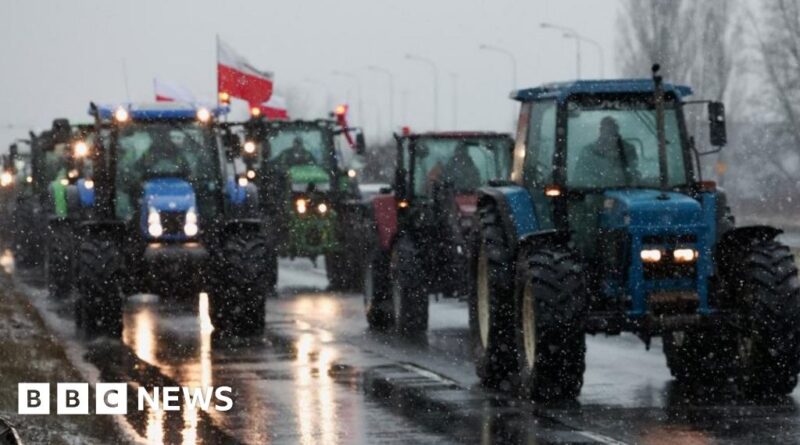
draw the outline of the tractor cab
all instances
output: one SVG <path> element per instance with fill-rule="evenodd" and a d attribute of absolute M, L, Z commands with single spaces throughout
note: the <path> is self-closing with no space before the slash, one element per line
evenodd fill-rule
<path fill-rule="evenodd" d="M 717 206 L 725 205 L 723 193 L 698 182 L 695 172 L 693 145 L 685 130 L 683 100 L 692 93 L 688 86 L 663 85 L 663 151 L 660 151 L 656 104 L 652 81 L 646 80 L 579 81 L 514 92 L 514 97 L 522 102 L 524 144 L 520 144 L 512 179 L 528 190 L 532 197 L 538 230 L 556 229 L 567 233 L 588 270 L 593 289 L 604 296 L 597 304 L 624 308 L 629 314 L 639 316 L 648 312 L 647 296 L 660 292 L 685 296 L 683 311 L 708 313 L 708 280 L 712 272 L 711 249 L 716 240 Z"/>

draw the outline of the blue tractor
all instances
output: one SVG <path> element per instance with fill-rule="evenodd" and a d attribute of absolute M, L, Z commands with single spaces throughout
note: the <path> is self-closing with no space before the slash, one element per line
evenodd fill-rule
<path fill-rule="evenodd" d="M 661 336 L 667 364 L 676 380 L 695 386 L 728 383 L 752 395 L 787 394 L 796 386 L 800 362 L 800 284 L 792 253 L 776 238 L 782 230 L 766 226 L 736 227 L 723 190 L 701 178 L 699 160 L 703 154 L 688 133 L 684 114 L 694 103 L 707 103 L 710 143 L 718 151 L 726 142 L 724 107 L 719 102 L 685 100 L 692 92 L 689 87 L 663 83 L 656 64 L 652 79 L 577 81 L 514 91 L 511 96 L 522 103 L 511 180 L 481 190 L 478 207 L 481 234 L 475 264 L 475 291 L 471 298 L 470 315 L 477 373 L 487 386 L 520 388 L 525 397 L 543 401 L 574 398 L 581 390 L 585 365 L 585 334 L 635 333 L 649 346 L 651 337 Z"/>
<path fill-rule="evenodd" d="M 247 334 L 260 332 L 264 326 L 266 294 L 270 291 L 261 276 L 270 261 L 263 226 L 257 216 L 255 206 L 249 206 L 247 198 L 256 194 L 226 183 L 227 170 L 236 154 L 226 147 L 236 147 L 214 119 L 221 112 L 178 102 L 106 107 L 90 106 L 90 114 L 95 117 L 95 137 L 84 155 L 93 168 L 83 174 L 93 187 L 79 198 L 91 205 L 81 224 L 78 237 L 76 322 L 88 334 L 119 335 L 121 328 L 122 305 L 126 295 L 142 292 L 156 293 L 165 298 L 192 298 L 203 292 L 208 294 L 211 319 L 218 333 Z M 252 208 L 250 214 L 242 208 Z"/>

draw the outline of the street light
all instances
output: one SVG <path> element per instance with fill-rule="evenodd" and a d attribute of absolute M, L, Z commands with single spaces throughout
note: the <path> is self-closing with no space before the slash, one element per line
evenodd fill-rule
<path fill-rule="evenodd" d="M 512 52 L 506 49 L 497 46 L 485 44 L 480 44 L 479 49 L 493 52 L 502 54 L 508 57 L 511 62 L 512 70 L 512 90 L 517 89 L 517 63 L 516 58 Z M 515 107 L 512 107 L 512 124 L 516 119 L 516 111 Z"/>
<path fill-rule="evenodd" d="M 599 61 L 600 77 L 604 78 L 604 52 L 602 46 L 596 41 L 580 34 L 574 29 L 550 23 L 542 22 L 539 26 L 544 29 L 552 29 L 564 32 L 563 37 L 575 39 L 576 43 L 576 64 L 577 78 L 580 79 L 581 75 L 581 42 L 586 42 L 592 44 L 597 48 L 599 55 Z"/>
<path fill-rule="evenodd" d="M 387 69 L 373 65 L 369 65 L 367 69 L 374 72 L 382 73 L 386 75 L 389 81 L 389 124 L 391 131 L 394 131 L 394 127 L 395 123 L 394 118 L 394 77 L 391 71 Z"/>
<path fill-rule="evenodd" d="M 434 61 L 430 59 L 420 56 L 412 54 L 406 54 L 405 58 L 408 60 L 412 60 L 424 63 L 430 66 L 432 70 L 433 74 L 434 100 L 434 115 L 433 124 L 434 130 L 438 130 L 438 69 Z"/>
<path fill-rule="evenodd" d="M 357 97 L 358 105 L 358 111 L 359 120 L 358 118 L 359 126 L 363 126 L 363 107 L 362 94 L 361 83 L 358 77 L 353 73 L 336 70 L 332 71 L 332 75 L 353 79 L 356 85 L 358 98 Z"/>

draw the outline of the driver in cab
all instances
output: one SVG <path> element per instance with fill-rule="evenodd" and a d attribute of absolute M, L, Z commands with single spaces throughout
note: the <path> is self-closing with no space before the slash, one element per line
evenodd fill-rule
<path fill-rule="evenodd" d="M 295 137 L 291 146 L 280 154 L 277 159 L 278 164 L 285 168 L 290 168 L 295 166 L 308 165 L 312 165 L 316 164 L 316 160 L 309 150 L 305 148 L 302 138 L 298 136 Z"/>
<path fill-rule="evenodd" d="M 636 183 L 639 176 L 638 167 L 638 158 L 634 147 L 623 140 L 618 123 L 612 116 L 606 116 L 601 121 L 597 140 L 583 148 L 576 164 L 574 176 L 570 182 L 583 187 L 597 188 L 629 186 Z"/>

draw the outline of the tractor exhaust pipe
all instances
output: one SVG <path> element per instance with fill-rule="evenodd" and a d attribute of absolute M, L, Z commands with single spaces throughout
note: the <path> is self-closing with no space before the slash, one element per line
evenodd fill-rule
<path fill-rule="evenodd" d="M 669 191 L 667 154 L 666 150 L 665 127 L 665 118 L 663 80 L 659 72 L 661 68 L 659 64 L 652 65 L 652 73 L 654 85 L 654 100 L 656 116 L 656 125 L 658 145 L 659 171 L 660 187 L 663 193 L 661 196 L 667 198 L 666 192 Z"/>

